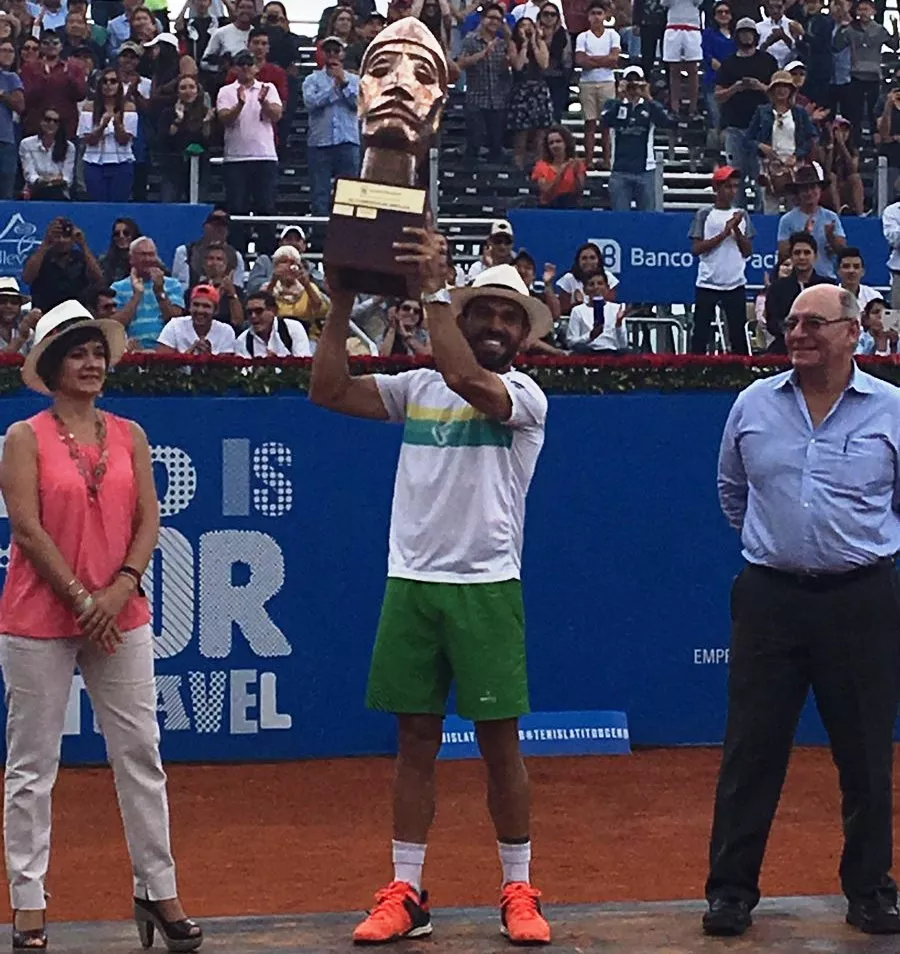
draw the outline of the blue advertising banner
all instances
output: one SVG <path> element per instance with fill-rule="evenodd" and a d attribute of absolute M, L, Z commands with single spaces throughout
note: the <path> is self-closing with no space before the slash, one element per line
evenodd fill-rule
<path fill-rule="evenodd" d="M 565 756 L 631 754 L 627 718 L 625 712 L 586 711 L 582 712 L 553 712 L 531 713 L 522 717 L 519 723 L 519 739 L 522 752 L 527 756 Z M 473 723 L 454 715 L 445 719 L 442 742 L 438 757 L 442 759 L 471 759 L 480 757 Z"/>
<path fill-rule="evenodd" d="M 694 300 L 697 265 L 688 236 L 694 215 L 686 212 L 644 213 L 625 213 L 523 209 L 510 211 L 509 218 L 515 230 L 517 248 L 526 249 L 540 265 L 545 262 L 555 262 L 560 276 L 570 269 L 577 247 L 586 242 L 594 242 L 602 249 L 605 267 L 620 279 L 619 302 L 688 303 Z M 848 245 L 859 247 L 866 263 L 865 284 L 877 287 L 890 287 L 890 278 L 886 265 L 889 249 L 883 235 L 880 218 L 843 218 Z M 754 253 L 747 265 L 747 281 L 750 286 L 763 286 L 764 272 L 770 272 L 776 265 L 778 215 L 753 215 L 752 219 L 757 232 L 753 245 Z"/>
<path fill-rule="evenodd" d="M 198 761 L 276 759 L 393 752 L 396 743 L 393 718 L 365 710 L 362 700 L 384 584 L 390 505 L 400 428 L 329 414 L 298 395 L 263 398 L 150 397 L 109 398 L 103 406 L 140 423 L 149 434 L 162 508 L 161 540 L 146 582 L 154 609 L 160 720 L 165 758 Z M 627 713 L 631 743 L 652 745 L 718 743 L 725 726 L 730 585 L 741 564 L 738 540 L 719 512 L 715 483 L 717 447 L 733 394 L 713 392 L 665 394 L 645 391 L 620 396 L 551 396 L 545 445 L 529 496 L 523 571 L 532 709 L 543 713 L 609 710 Z M 99 762 L 105 755 L 82 683 L 76 679 L 67 714 L 63 754 L 68 763 Z M 44 406 L 39 398 L 15 397 L 0 401 L 0 432 Z M 824 740 L 818 718 L 807 712 L 799 736 L 806 741 Z M 8 561 L 9 527 L 0 507 L 0 577 Z"/>
<path fill-rule="evenodd" d="M 25 201 L 0 201 L 0 275 L 15 277 L 21 283 L 22 270 L 28 258 L 41 243 L 52 220 L 59 216 L 67 217 L 83 230 L 90 248 L 98 257 L 108 249 L 113 222 L 120 217 L 129 217 L 137 222 L 143 234 L 155 239 L 162 263 L 171 268 L 175 250 L 178 245 L 198 239 L 202 234 L 202 224 L 212 207 L 208 205 L 141 203 L 108 204 L 104 203 L 68 203 Z"/>

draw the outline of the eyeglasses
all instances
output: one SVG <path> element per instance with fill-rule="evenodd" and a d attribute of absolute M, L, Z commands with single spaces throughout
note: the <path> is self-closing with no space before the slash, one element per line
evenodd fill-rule
<path fill-rule="evenodd" d="M 114 229 L 113 236 L 115 237 L 132 238 L 132 232 L 127 229 Z"/>
<path fill-rule="evenodd" d="M 248 307 L 246 310 L 249 316 L 254 317 L 263 315 L 266 311 L 266 307 L 260 307 L 252 308 Z"/>
<path fill-rule="evenodd" d="M 118 78 L 114 77 L 106 77 L 101 80 L 103 85 L 117 85 L 119 82 Z"/>
<path fill-rule="evenodd" d="M 420 314 L 422 309 L 418 306 L 405 303 L 399 307 L 399 311 L 410 312 L 416 314 Z"/>
<path fill-rule="evenodd" d="M 784 320 L 784 327 L 786 331 L 792 331 L 799 327 L 802 321 L 803 326 L 809 331 L 816 333 L 821 332 L 826 326 L 833 325 L 855 321 L 856 319 L 848 317 L 844 317 L 837 319 L 827 319 L 821 316 L 810 315 L 801 317 L 789 316 Z"/>

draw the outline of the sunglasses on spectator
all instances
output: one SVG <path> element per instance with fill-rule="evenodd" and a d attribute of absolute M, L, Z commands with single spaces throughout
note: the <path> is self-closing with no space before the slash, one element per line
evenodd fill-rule
<path fill-rule="evenodd" d="M 118 237 L 131 238 L 132 234 L 131 230 L 123 228 L 116 228 L 113 232 L 113 237 Z"/>
<path fill-rule="evenodd" d="M 118 77 L 104 77 L 101 82 L 105 85 L 110 85 L 119 83 Z"/>
<path fill-rule="evenodd" d="M 420 314 L 422 309 L 418 306 L 405 303 L 399 307 L 399 311 L 410 312 L 416 314 Z"/>
<path fill-rule="evenodd" d="M 490 241 L 494 244 L 506 244 L 511 245 L 513 240 L 508 235 L 502 234 L 498 234 L 491 236 Z"/>

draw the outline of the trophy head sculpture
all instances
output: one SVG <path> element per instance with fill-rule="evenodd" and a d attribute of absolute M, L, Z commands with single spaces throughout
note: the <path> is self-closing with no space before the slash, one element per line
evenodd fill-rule
<path fill-rule="evenodd" d="M 404 17 L 387 27 L 371 41 L 360 64 L 359 113 L 365 150 L 360 178 L 400 185 L 415 185 L 417 165 L 425 156 L 438 129 L 448 90 L 448 70 L 446 57 L 439 41 L 421 21 L 413 17 Z"/>

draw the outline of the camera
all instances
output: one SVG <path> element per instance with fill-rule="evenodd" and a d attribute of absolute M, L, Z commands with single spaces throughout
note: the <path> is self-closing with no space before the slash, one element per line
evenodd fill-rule
<path fill-rule="evenodd" d="M 67 238 L 72 236 L 74 228 L 73 223 L 67 219 L 61 219 L 59 225 L 60 235 Z"/>

